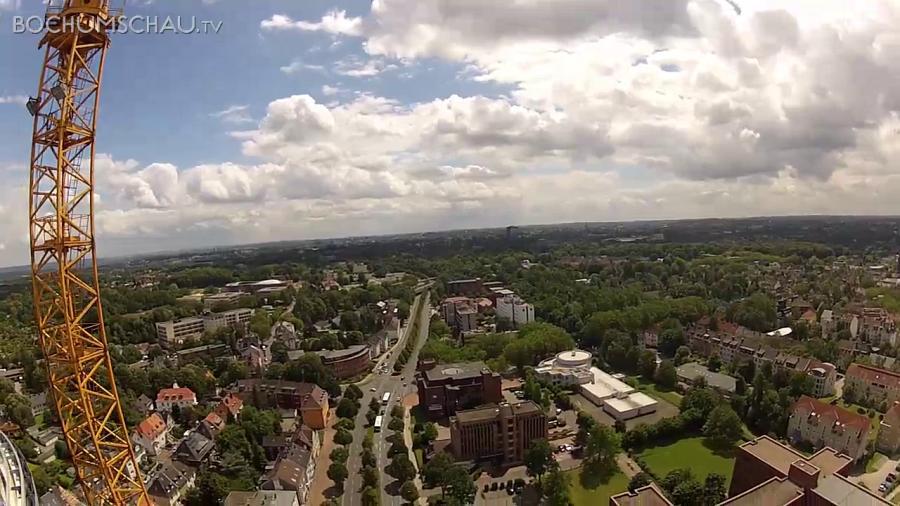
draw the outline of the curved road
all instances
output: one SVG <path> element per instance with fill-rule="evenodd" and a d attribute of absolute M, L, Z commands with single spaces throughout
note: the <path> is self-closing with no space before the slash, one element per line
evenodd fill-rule
<path fill-rule="evenodd" d="M 383 410 L 387 416 L 395 404 L 401 403 L 404 396 L 416 391 L 414 376 L 418 354 L 428 334 L 431 313 L 429 293 L 417 297 L 413 308 L 415 317 L 419 319 L 419 329 L 416 336 L 409 335 L 412 325 L 410 321 L 402 336 L 399 343 L 379 361 L 371 375 L 358 384 L 363 392 L 363 397 L 360 401 L 360 410 L 355 420 L 355 427 L 347 466 L 349 475 L 345 482 L 342 502 L 343 506 L 362 506 L 360 492 L 362 487 L 361 462 L 362 442 L 367 431 L 366 418 L 369 403 L 373 397 L 380 401 L 385 391 L 391 393 L 389 404 Z M 380 482 L 382 497 L 381 505 L 399 505 L 403 502 L 401 497 L 387 494 L 384 487 L 395 480 L 384 471 L 390 462 L 386 455 L 390 445 L 385 439 L 392 431 L 385 429 L 375 435 L 374 450 L 380 472 Z M 393 366 L 409 338 L 417 338 L 417 343 L 407 363 L 399 374 L 393 375 Z M 378 367 L 386 363 L 389 367 L 384 375 L 378 372 Z M 385 416 L 385 427 L 389 417 Z"/>

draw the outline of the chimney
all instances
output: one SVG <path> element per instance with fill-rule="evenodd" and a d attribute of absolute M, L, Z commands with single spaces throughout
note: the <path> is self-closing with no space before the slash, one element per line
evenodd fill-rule
<path fill-rule="evenodd" d="M 788 477 L 790 481 L 806 490 L 817 488 L 820 469 L 819 468 L 803 460 L 797 460 L 790 466 Z"/>

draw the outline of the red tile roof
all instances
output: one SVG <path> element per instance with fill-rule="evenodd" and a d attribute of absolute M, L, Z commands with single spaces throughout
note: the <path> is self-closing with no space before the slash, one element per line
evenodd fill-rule
<path fill-rule="evenodd" d="M 859 378 L 870 383 L 875 383 L 885 385 L 892 388 L 900 388 L 900 374 L 891 371 L 857 363 L 853 363 L 847 368 L 846 376 Z"/>
<path fill-rule="evenodd" d="M 142 421 L 138 426 L 136 430 L 138 434 L 148 439 L 154 439 L 166 431 L 166 423 L 158 413 L 154 413 Z"/>
<path fill-rule="evenodd" d="M 865 416 L 860 415 L 835 405 L 828 404 L 804 395 L 797 400 L 792 409 L 795 414 L 799 409 L 807 415 L 814 413 L 821 420 L 826 420 L 830 423 L 857 428 L 861 432 L 868 431 L 870 424 L 869 419 Z"/>
<path fill-rule="evenodd" d="M 196 394 L 191 389 L 184 387 L 177 388 L 167 388 L 159 391 L 157 397 L 157 402 L 164 401 L 176 401 L 185 400 L 196 401 Z"/>
<path fill-rule="evenodd" d="M 237 416 L 241 410 L 243 405 L 243 400 L 237 396 L 229 392 L 221 401 L 215 410 L 219 411 L 225 410 L 229 414 L 233 416 Z M 222 415 L 221 411 L 220 413 L 220 417 Z"/>
<path fill-rule="evenodd" d="M 214 411 L 208 414 L 203 420 L 208 423 L 214 428 L 222 430 L 221 429 L 225 426 L 225 422 L 221 416 Z"/>

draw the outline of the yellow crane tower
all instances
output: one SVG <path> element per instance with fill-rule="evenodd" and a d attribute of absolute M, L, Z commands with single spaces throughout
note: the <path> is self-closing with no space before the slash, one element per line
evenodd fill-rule
<path fill-rule="evenodd" d="M 30 236 L 35 320 L 49 378 L 50 389 L 81 488 L 89 505 L 151 504 L 142 481 L 119 400 L 103 322 L 95 247 L 94 206 L 94 170 L 96 122 L 103 69 L 110 34 L 120 13 L 110 9 L 109 0 L 65 0 L 49 3 L 40 48 L 46 48 L 38 93 L 26 106 L 34 118 L 30 171 Z"/>

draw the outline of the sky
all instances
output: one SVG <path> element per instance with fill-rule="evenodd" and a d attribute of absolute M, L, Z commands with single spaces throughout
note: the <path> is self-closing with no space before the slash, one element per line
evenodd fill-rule
<path fill-rule="evenodd" d="M 489 2 L 482 0 L 130 0 L 127 14 L 222 22 L 216 34 L 114 34 L 104 77 L 95 166 L 97 238 L 100 257 L 259 242 L 557 222 L 817 214 L 900 214 L 900 3 L 887 0 L 848 3 L 844 0 L 516 0 Z M 42 57 L 37 35 L 13 33 L 13 17 L 40 14 L 42 1 L 0 0 L 0 266 L 27 264 L 27 164 L 32 122 L 22 104 L 36 90 Z"/>

